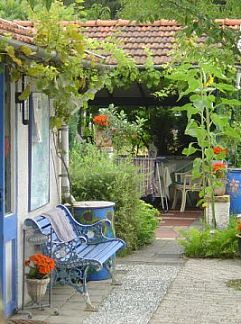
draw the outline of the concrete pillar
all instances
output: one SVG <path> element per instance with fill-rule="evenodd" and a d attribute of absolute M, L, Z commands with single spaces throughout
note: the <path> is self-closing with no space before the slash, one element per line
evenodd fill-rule
<path fill-rule="evenodd" d="M 225 195 L 221 196 L 215 196 L 214 198 L 215 214 L 217 226 L 219 228 L 226 228 L 229 222 L 229 216 L 230 200 L 230 196 L 228 195 Z M 206 215 L 206 220 L 207 222 L 211 227 L 212 223 L 212 212 L 211 201 L 207 201 L 207 205 L 205 213 Z"/>

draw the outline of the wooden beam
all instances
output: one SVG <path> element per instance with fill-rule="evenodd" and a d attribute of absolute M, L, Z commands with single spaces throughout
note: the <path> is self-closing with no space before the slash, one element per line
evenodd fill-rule
<path fill-rule="evenodd" d="M 144 107 L 153 106 L 174 106 L 183 104 L 181 102 L 177 103 L 177 98 L 175 97 L 168 98 L 162 99 L 154 97 L 144 97 L 146 98 L 138 97 L 117 97 L 113 96 L 112 98 L 110 97 L 100 97 L 96 96 L 94 100 L 90 101 L 89 102 L 90 105 L 101 106 L 106 106 L 106 108 L 109 104 L 113 104 L 116 106 L 140 106 Z"/>

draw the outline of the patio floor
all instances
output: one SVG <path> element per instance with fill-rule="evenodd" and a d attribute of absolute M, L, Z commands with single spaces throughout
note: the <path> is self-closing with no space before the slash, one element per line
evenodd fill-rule
<path fill-rule="evenodd" d="M 194 224 L 200 220 L 204 212 L 200 209 L 196 208 L 194 209 L 187 209 L 182 213 L 178 210 L 170 210 L 166 213 L 164 213 L 160 212 L 159 224 L 156 230 L 156 239 L 163 239 L 174 240 L 178 237 L 179 233 L 178 232 L 181 228 L 185 229 Z"/>
<path fill-rule="evenodd" d="M 97 324 L 111 324 L 130 323 L 147 324 L 155 313 L 160 303 L 167 293 L 168 289 L 186 263 L 186 259 L 183 257 L 182 252 L 175 240 L 178 234 L 177 230 L 181 228 L 186 228 L 196 222 L 202 214 L 199 210 L 187 210 L 184 214 L 177 211 L 172 211 L 161 215 L 160 222 L 156 232 L 156 238 L 153 243 L 141 249 L 126 257 L 117 259 L 117 278 L 122 284 L 122 286 L 111 286 L 111 280 L 96 281 L 88 283 L 90 296 L 93 303 L 97 308 L 99 312 L 93 313 L 85 311 L 85 305 L 81 296 L 71 288 L 59 286 L 53 289 L 53 308 L 42 310 L 38 309 L 30 310 L 35 321 L 40 320 L 45 321 L 50 324 Z M 26 318 L 26 315 L 19 313 L 12 317 L 15 319 Z M 55 308 L 59 313 L 58 317 L 54 315 Z"/>

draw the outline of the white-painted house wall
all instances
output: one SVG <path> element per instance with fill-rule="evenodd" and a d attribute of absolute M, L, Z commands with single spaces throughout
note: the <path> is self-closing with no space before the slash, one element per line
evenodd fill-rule
<path fill-rule="evenodd" d="M 21 306 L 23 289 L 22 284 L 22 270 L 23 264 L 22 260 L 23 256 L 23 225 L 25 218 L 41 214 L 43 212 L 53 207 L 60 202 L 60 195 L 61 191 L 60 186 L 60 168 L 61 164 L 60 160 L 57 156 L 53 140 L 53 131 L 50 132 L 50 199 L 48 204 L 38 209 L 31 212 L 28 211 L 29 187 L 29 138 L 28 130 L 29 126 L 22 124 L 22 116 L 19 105 L 17 105 L 17 132 L 16 136 L 17 148 L 16 162 L 17 170 L 17 175 L 16 206 L 18 221 L 18 252 L 18 273 L 18 285 L 17 283 L 18 291 L 18 306 Z"/>

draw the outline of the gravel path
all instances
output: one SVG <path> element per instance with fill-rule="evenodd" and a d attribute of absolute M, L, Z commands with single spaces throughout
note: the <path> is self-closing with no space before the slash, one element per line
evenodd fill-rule
<path fill-rule="evenodd" d="M 123 284 L 112 290 L 111 294 L 107 298 L 99 309 L 98 312 L 91 315 L 82 323 L 86 324 L 117 324 L 126 323 L 144 324 L 148 322 L 153 314 L 156 310 L 161 300 L 165 295 L 169 286 L 176 276 L 181 267 L 177 265 L 155 265 L 140 264 L 136 265 L 118 265 L 117 270 L 128 270 L 128 272 L 123 278 Z"/>

